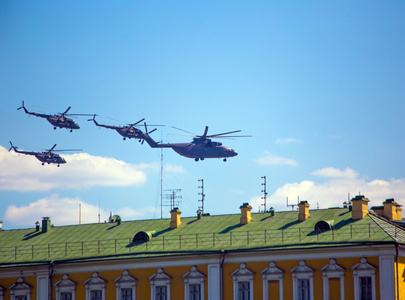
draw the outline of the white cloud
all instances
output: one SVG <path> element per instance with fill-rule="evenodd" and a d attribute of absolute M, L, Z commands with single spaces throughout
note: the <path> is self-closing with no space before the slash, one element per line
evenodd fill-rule
<path fill-rule="evenodd" d="M 265 156 L 259 158 L 254 160 L 257 164 L 262 165 L 284 165 L 297 166 L 298 164 L 295 159 L 282 157 L 274 155 L 268 152 L 265 152 Z"/>
<path fill-rule="evenodd" d="M 289 204 L 296 204 L 299 200 L 307 200 L 311 206 L 310 209 L 320 208 L 339 207 L 343 207 L 343 202 L 347 201 L 349 196 L 352 198 L 356 195 L 361 194 L 370 200 L 369 207 L 382 205 L 382 202 L 389 198 L 394 198 L 399 204 L 405 204 L 405 178 L 388 180 L 375 179 L 370 181 L 363 178 L 359 178 L 358 174 L 353 170 L 348 168 L 342 171 L 334 168 L 327 168 L 315 171 L 311 174 L 321 175 L 326 178 L 324 182 L 316 182 L 307 180 L 295 183 L 286 184 L 276 190 L 273 194 L 268 196 L 267 203 L 267 208 L 274 207 L 278 210 L 291 210 L 291 207 L 286 207 L 286 198 L 288 197 Z M 250 203 L 256 211 L 263 202 L 260 195 L 251 199 Z"/>
<path fill-rule="evenodd" d="M 44 191 L 58 188 L 63 189 L 81 189 L 96 186 L 142 186 L 147 180 L 144 170 L 148 168 L 146 165 L 140 166 L 123 162 L 113 158 L 107 158 L 95 156 L 85 153 L 62 156 L 66 159 L 67 163 L 58 167 L 55 165 L 48 165 L 42 166 L 40 162 L 33 156 L 19 155 L 13 152 L 8 152 L 6 148 L 0 146 L 0 190 L 26 191 Z"/>
<path fill-rule="evenodd" d="M 80 200 L 80 198 L 61 198 L 56 193 L 46 198 L 40 199 L 37 201 L 24 206 L 19 207 L 12 205 L 7 208 L 5 215 L 5 221 L 10 224 L 29 226 L 33 226 L 37 220 L 41 223 L 42 217 L 50 217 L 53 224 L 58 226 L 63 225 L 79 224 L 79 205 L 80 203 L 81 219 L 81 223 L 94 223 L 98 222 L 98 216 L 99 208 L 96 206 L 88 204 Z M 108 218 L 109 214 L 101 209 L 100 211 L 101 220 L 103 221 Z"/>
<path fill-rule="evenodd" d="M 343 171 L 336 168 L 330 167 L 329 168 L 325 168 L 316 170 L 312 173 L 312 175 L 330 178 L 344 178 L 351 179 L 349 178 L 355 179 L 358 175 L 355 171 L 349 168 L 347 168 Z"/>
<path fill-rule="evenodd" d="M 278 144 L 283 144 L 296 143 L 301 142 L 300 140 L 293 138 L 279 138 L 277 139 L 276 139 L 275 143 Z"/>

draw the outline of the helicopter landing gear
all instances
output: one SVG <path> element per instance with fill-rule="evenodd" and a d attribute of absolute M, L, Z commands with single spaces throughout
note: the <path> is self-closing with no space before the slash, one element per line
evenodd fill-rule
<path fill-rule="evenodd" d="M 224 158 L 223 161 L 226 162 L 227 160 L 228 159 Z"/>
<path fill-rule="evenodd" d="M 41 164 L 44 165 L 44 163 Z"/>
<path fill-rule="evenodd" d="M 72 128 L 70 131 L 71 132 L 73 132 Z"/>
<path fill-rule="evenodd" d="M 199 160 L 199 158 L 195 158 L 195 161 L 198 162 Z"/>
<path fill-rule="evenodd" d="M 58 167 L 60 167 L 59 163 L 57 166 Z"/>
<path fill-rule="evenodd" d="M 123 140 L 125 141 L 126 139 L 124 136 Z"/>
<path fill-rule="evenodd" d="M 56 130 L 56 127 L 55 127 L 52 129 Z"/>

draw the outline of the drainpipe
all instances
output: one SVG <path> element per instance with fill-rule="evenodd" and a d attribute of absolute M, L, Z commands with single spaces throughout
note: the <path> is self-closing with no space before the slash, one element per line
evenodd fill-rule
<path fill-rule="evenodd" d="M 55 262 L 51 261 L 48 270 L 48 275 L 49 273 L 48 280 L 48 300 L 52 300 L 52 277 L 54 270 L 54 263 Z"/>
<path fill-rule="evenodd" d="M 223 289 L 224 291 L 223 282 L 224 275 L 223 272 L 223 265 L 225 260 L 226 252 L 225 250 L 221 250 L 221 257 L 220 268 L 221 276 L 220 289 L 221 287 L 220 294 L 220 299 L 222 300 L 223 298 Z"/>

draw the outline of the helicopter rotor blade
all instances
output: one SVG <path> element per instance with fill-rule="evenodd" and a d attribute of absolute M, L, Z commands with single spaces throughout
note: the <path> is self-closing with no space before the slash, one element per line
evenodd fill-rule
<path fill-rule="evenodd" d="M 65 112 L 61 114 L 61 116 L 65 115 L 71 108 L 71 106 L 69 106 L 65 111 Z"/>
<path fill-rule="evenodd" d="M 237 131 L 232 131 L 223 133 L 215 134 L 208 136 L 206 137 L 215 137 L 223 135 L 226 135 L 234 133 L 241 132 L 241 130 L 235 130 Z"/>
<path fill-rule="evenodd" d="M 172 126 L 171 127 L 173 128 L 187 133 L 192 135 L 193 136 L 197 137 L 200 136 L 196 134 L 182 129 Z"/>

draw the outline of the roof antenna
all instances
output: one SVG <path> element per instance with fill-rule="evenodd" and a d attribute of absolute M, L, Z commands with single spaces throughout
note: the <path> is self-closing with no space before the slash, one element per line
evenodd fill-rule
<path fill-rule="evenodd" d="M 205 198 L 204 189 L 204 179 L 200 179 L 197 181 L 201 182 L 201 186 L 198 186 L 198 188 L 201 188 L 201 192 L 197 194 L 200 195 L 201 195 L 201 200 L 197 200 L 201 202 L 201 206 L 198 207 L 199 210 L 201 210 L 201 213 L 204 214 L 204 202 Z"/>
<path fill-rule="evenodd" d="M 294 207 L 298 205 L 299 203 L 299 197 L 298 195 L 298 200 L 297 204 L 290 204 L 289 206 L 288 201 L 288 196 L 286 197 L 287 207 L 292 207 L 292 211 L 294 211 Z"/>
<path fill-rule="evenodd" d="M 261 178 L 265 181 L 260 185 L 264 186 L 263 190 L 260 191 L 264 193 L 263 196 L 263 197 L 260 198 L 263 199 L 264 199 L 264 203 L 260 205 L 264 206 L 264 211 L 262 212 L 266 212 L 267 210 L 267 195 L 266 180 L 266 176 L 262 176 Z M 259 211 L 260 213 L 260 208 Z"/>

